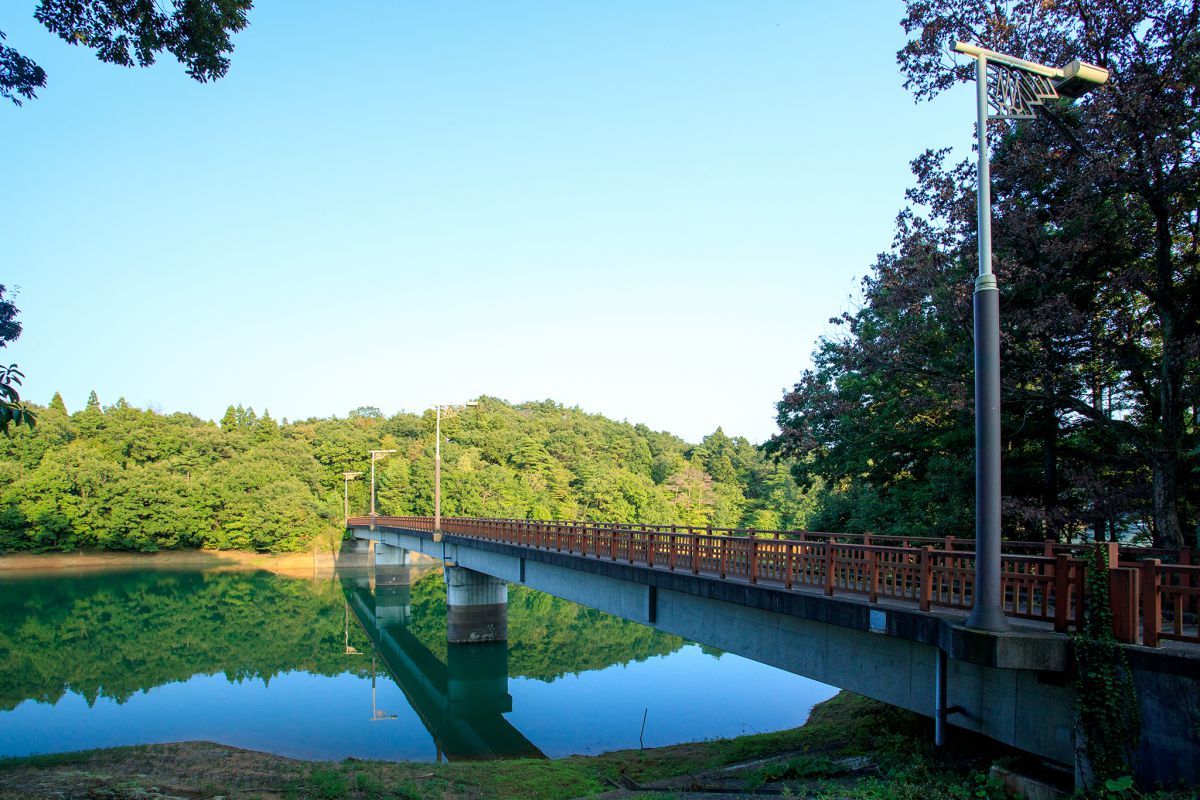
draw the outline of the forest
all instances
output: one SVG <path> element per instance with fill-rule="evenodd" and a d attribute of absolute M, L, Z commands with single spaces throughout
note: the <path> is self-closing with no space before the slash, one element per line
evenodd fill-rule
<path fill-rule="evenodd" d="M 972 60 L 947 56 L 947 42 L 960 40 L 1056 67 L 1077 58 L 1109 69 L 1109 83 L 1074 103 L 1064 99 L 1048 102 L 1034 119 L 991 123 L 994 265 L 1000 283 L 1004 533 L 1022 539 L 1141 537 L 1162 546 L 1197 545 L 1200 499 L 1200 84 L 1200 4 L 1195 2 L 979 3 L 964 0 L 908 0 L 902 24 L 910 39 L 896 55 L 906 86 L 919 101 L 975 79 Z M 810 367 L 778 404 L 779 434 L 768 444 L 772 452 L 792 457 L 799 482 L 828 489 L 810 524 L 819 529 L 856 532 L 956 534 L 973 529 L 974 483 L 972 285 L 978 259 L 975 156 L 955 160 L 947 149 L 930 149 L 913 161 L 914 184 L 897 219 L 894 242 L 864 279 L 858 307 L 832 320 L 839 332 L 818 341 Z M 963 107 L 965 129 L 975 109 Z"/>
<path fill-rule="evenodd" d="M 167 415 L 134 407 L 122 400 L 104 407 L 93 393 L 84 407 L 71 414 L 57 393 L 46 408 L 35 407 L 36 427 L 14 426 L 0 444 L 0 551 L 47 551 L 89 548 L 146 551 L 196 547 L 281 552 L 335 547 L 343 535 L 344 472 L 364 473 L 349 483 L 350 514 L 365 514 L 369 506 L 369 449 L 398 451 L 376 462 L 376 506 L 379 514 L 433 514 L 434 413 L 385 415 L 375 408 L 359 408 L 342 417 L 288 422 L 240 405 L 230 407 L 218 424 L 181 413 Z M 450 412 L 443 419 L 443 514 L 538 519 L 577 519 L 769 529 L 805 527 L 820 489 L 799 490 L 785 462 L 776 463 L 743 438 L 729 437 L 719 429 L 694 446 L 674 436 L 547 401 L 514 405 L 485 396 L 473 407 Z"/>

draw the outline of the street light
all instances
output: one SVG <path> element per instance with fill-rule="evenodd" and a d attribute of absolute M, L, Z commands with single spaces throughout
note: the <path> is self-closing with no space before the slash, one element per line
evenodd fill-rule
<path fill-rule="evenodd" d="M 348 525 L 348 485 L 349 481 L 362 475 L 362 472 L 343 472 L 344 482 L 344 520 L 346 525 Z"/>
<path fill-rule="evenodd" d="M 999 632 L 1010 628 L 1003 611 L 1001 584 L 1001 467 L 999 301 L 998 283 L 992 271 L 990 176 L 987 143 L 987 123 L 989 119 L 1031 119 L 1046 101 L 1062 97 L 1077 98 L 1108 81 L 1108 70 L 1076 60 L 1061 68 L 1050 67 L 962 42 L 954 42 L 953 50 L 976 58 L 978 163 L 977 196 L 978 274 L 973 295 L 975 367 L 976 486 L 975 565 L 974 605 L 966 623 L 971 628 Z M 994 91 L 989 91 L 988 68 L 995 73 Z"/>
<path fill-rule="evenodd" d="M 434 530 L 433 535 L 434 541 L 441 541 L 442 536 L 441 523 L 441 445 L 440 422 L 443 409 L 475 407 L 479 404 L 473 400 L 464 404 L 440 404 L 436 406 L 436 420 L 434 481 L 435 485 L 434 500 Z"/>
<path fill-rule="evenodd" d="M 377 459 L 396 452 L 395 448 L 385 450 L 370 450 L 369 453 L 371 457 L 371 480 L 370 503 L 370 530 L 374 531 L 376 527 L 375 520 L 376 515 L 375 506 L 375 463 Z"/>

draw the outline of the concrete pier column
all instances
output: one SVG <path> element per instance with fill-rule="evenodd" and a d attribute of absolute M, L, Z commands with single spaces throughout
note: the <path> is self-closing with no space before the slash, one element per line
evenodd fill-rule
<path fill-rule="evenodd" d="M 382 542 L 378 542 L 375 547 L 375 565 L 378 567 L 382 566 L 393 567 L 407 566 L 409 563 L 409 551 L 403 548 L 393 545 L 386 544 Z"/>
<path fill-rule="evenodd" d="M 356 568 L 369 567 L 372 562 L 374 541 L 356 537 L 341 542 L 339 549 L 335 556 L 335 566 Z"/>
<path fill-rule="evenodd" d="M 461 567 L 447 566 L 444 571 L 447 590 L 447 640 L 451 644 L 507 641 L 507 585 L 505 581 Z"/>

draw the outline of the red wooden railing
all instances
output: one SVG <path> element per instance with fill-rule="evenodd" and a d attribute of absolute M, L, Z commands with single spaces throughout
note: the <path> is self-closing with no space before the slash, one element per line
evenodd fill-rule
<path fill-rule="evenodd" d="M 923 612 L 934 608 L 970 609 L 975 597 L 973 540 L 726 529 L 585 522 L 553 522 L 476 518 L 442 518 L 442 533 L 655 568 L 797 589 L 819 590 L 828 595 L 863 595 L 872 604 L 881 598 L 915 602 Z M 1190 551 L 1166 551 L 1123 547 L 1107 543 L 1113 599 L 1114 630 L 1120 640 L 1157 647 L 1163 639 L 1200 643 L 1196 617 L 1200 599 L 1200 566 L 1192 565 Z M 1006 615 L 1052 623 L 1055 631 L 1064 632 L 1081 625 L 1086 560 L 1095 546 L 1005 541 L 1001 573 Z M 376 525 L 431 532 L 435 525 L 431 517 L 376 517 Z M 350 517 L 349 526 L 368 526 L 371 517 Z M 1176 563 L 1161 563 L 1166 554 Z"/>

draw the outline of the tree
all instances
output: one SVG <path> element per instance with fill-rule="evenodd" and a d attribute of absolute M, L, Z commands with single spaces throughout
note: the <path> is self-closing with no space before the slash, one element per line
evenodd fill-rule
<path fill-rule="evenodd" d="M 59 412 L 63 414 L 68 414 L 64 401 L 60 393 L 56 391 L 52 397 L 49 405 L 49 409 Z"/>
<path fill-rule="evenodd" d="M 1098 536 L 1136 528 L 1147 517 L 1157 545 L 1179 546 L 1196 521 L 1200 385 L 1200 230 L 1195 223 L 1200 196 L 1196 157 L 1200 138 L 1200 3 L 1167 2 L 1161 12 L 1127 1 L 979 4 L 961 0 L 910 1 L 904 27 L 916 36 L 898 55 L 910 89 L 922 100 L 974 75 L 971 65 L 948 57 L 945 43 L 956 38 L 1049 64 L 1081 58 L 1111 69 L 1112 82 L 1073 105 L 1054 104 L 1047 119 L 992 126 L 994 267 L 1001 277 L 1005 534 L 1025 538 L 1076 535 L 1091 527 Z M 778 405 L 781 434 L 770 445 L 776 454 L 795 457 L 794 470 L 801 481 L 823 480 L 825 501 L 814 521 L 844 529 L 939 534 L 971 530 L 972 487 L 971 284 L 976 254 L 973 164 L 946 164 L 945 151 L 930 150 L 913 161 L 915 179 L 892 246 L 864 281 L 863 307 L 836 320 L 845 333 L 819 341 L 812 367 Z"/>
<path fill-rule="evenodd" d="M 0 432 L 8 434 L 10 424 L 36 426 L 36 415 L 21 401 L 17 387 L 21 385 L 24 375 L 14 363 L 7 366 L 0 366 Z M 0 348 L 7 347 L 8 343 L 19 338 L 23 327 L 15 318 L 19 312 L 11 300 L 5 299 L 5 287 L 0 284 Z M 0 76 L 4 68 L 3 55 L 0 51 Z"/>
<path fill-rule="evenodd" d="M 253 0 L 172 0 L 170 11 L 161 4 L 126 0 L 40 0 L 34 12 L 35 19 L 69 44 L 93 49 L 101 61 L 126 67 L 151 65 L 164 50 L 176 57 L 192 78 L 201 83 L 222 78 L 230 68 L 228 54 L 233 50 L 232 35 L 246 27 Z M 46 87 L 46 73 L 36 63 L 13 48 L 0 44 L 0 96 L 20 106 L 23 101 L 37 98 L 37 90 Z M 6 38 L 0 31 L 0 43 Z"/>
<path fill-rule="evenodd" d="M 1110 69 L 1111 82 L 1070 109 L 1052 109 L 1058 121 L 1054 127 L 1027 125 L 996 133 L 1005 140 L 999 153 L 998 227 L 1012 245 L 1003 258 L 1030 266 L 1047 252 L 1060 280 L 1096 276 L 1115 290 L 1100 295 L 1094 344 L 1086 352 L 1108 369 L 1089 369 L 1092 385 L 1083 393 L 1076 382 L 1053 382 L 1020 392 L 1052 404 L 1057 412 L 1083 420 L 1102 439 L 1125 446 L 1149 468 L 1154 537 L 1159 545 L 1182 546 L 1184 530 L 1195 526 L 1194 475 L 1200 364 L 1200 230 L 1197 226 L 1200 187 L 1200 1 L 1170 0 L 1149 4 L 1126 0 L 1044 3 L 1033 0 L 991 6 L 964 0 L 908 0 L 904 28 L 917 36 L 897 54 L 909 88 L 922 100 L 970 77 L 970 64 L 948 64 L 943 47 L 953 37 L 1044 63 L 1062 64 L 1075 57 Z M 1050 188 L 1059 201 L 1053 209 L 1043 204 Z M 1116 399 L 1105 408 L 1095 400 L 1108 393 Z M 1059 132 L 1068 131 L 1067 147 Z"/>

